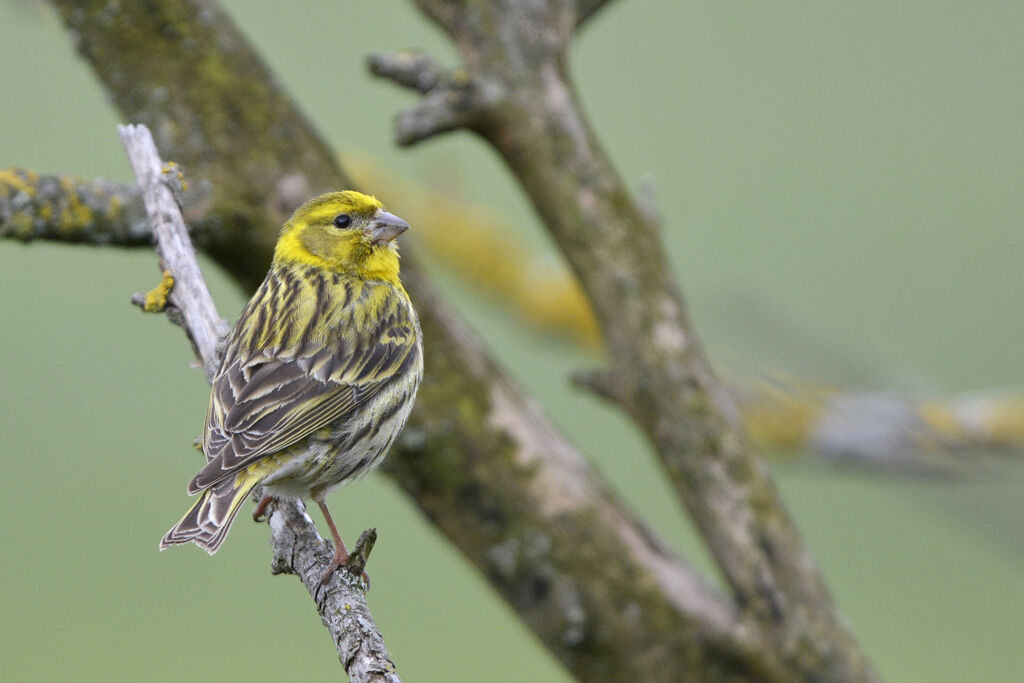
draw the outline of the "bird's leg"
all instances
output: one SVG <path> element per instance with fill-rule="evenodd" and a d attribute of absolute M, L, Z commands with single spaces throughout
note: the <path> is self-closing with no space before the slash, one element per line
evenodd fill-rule
<path fill-rule="evenodd" d="M 322 574 L 320 585 L 326 584 L 337 569 L 347 564 L 349 559 L 349 554 L 345 545 L 340 536 L 333 519 L 324 501 L 314 499 L 320 508 L 329 526 L 335 545 L 335 554 L 331 562 L 326 571 Z M 366 586 L 366 590 L 369 590 L 370 584 L 370 578 L 367 572 L 363 571 L 361 577 Z"/>
<path fill-rule="evenodd" d="M 322 500 L 316 500 L 327 522 L 333 538 L 335 546 L 335 554 L 333 559 L 324 573 L 321 578 L 321 585 L 326 584 L 336 570 L 347 562 L 349 557 L 348 552 L 342 540 L 331 515 L 324 501 Z"/>
<path fill-rule="evenodd" d="M 257 505 L 253 513 L 253 519 L 257 522 L 261 522 L 264 513 L 267 506 L 274 497 L 268 494 L 264 494 Z"/>

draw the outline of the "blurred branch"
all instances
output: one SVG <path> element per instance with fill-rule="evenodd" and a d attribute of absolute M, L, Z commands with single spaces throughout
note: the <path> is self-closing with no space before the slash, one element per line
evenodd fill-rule
<path fill-rule="evenodd" d="M 300 501 L 274 502 L 270 516 L 274 554 L 273 573 L 296 573 L 313 596 L 322 621 L 336 643 L 341 661 L 352 682 L 386 681 L 390 683 L 400 682 L 379 631 L 370 614 L 360 582 L 361 573 L 337 572 L 327 585 L 320 586 L 322 574 L 332 557 Z M 157 241 L 157 249 L 162 265 L 175 279 L 169 299 L 180 313 L 184 328 L 207 372 L 208 381 L 213 377 L 220 363 L 219 339 L 227 334 L 227 325 L 218 315 L 198 265 L 178 203 L 165 181 L 165 165 L 161 160 L 146 126 L 119 126 L 118 131 L 141 187 L 149 220 Z"/>
<path fill-rule="evenodd" d="M 624 507 L 584 458 L 509 380 L 478 341 L 444 305 L 407 250 L 403 263 L 403 278 L 419 312 L 430 360 L 414 413 L 384 468 L 438 527 L 474 563 L 558 659 L 580 678 L 654 679 L 660 676 L 679 679 L 704 670 L 735 677 L 767 678 L 774 657 L 755 635 L 738 628 L 735 607 L 686 563 L 671 554 Z M 191 211 L 208 216 L 204 248 L 239 281 L 251 287 L 265 275 L 277 229 L 290 210 L 314 192 L 352 186 L 309 123 L 292 105 L 249 45 L 212 1 L 176 0 L 112 4 L 102 0 L 54 0 L 82 55 L 89 61 L 125 118 L 144 121 L 154 132 L 159 148 L 186 166 L 197 181 L 186 201 Z"/>
<path fill-rule="evenodd" d="M 765 447 L 801 452 L 830 463 L 883 472 L 917 475 L 955 476 L 968 473 L 978 465 L 978 453 L 1024 453 L 1024 395 L 1006 391 L 988 390 L 950 396 L 918 399 L 890 392 L 864 391 L 816 386 L 795 381 L 783 384 L 750 382 L 734 390 L 747 426 L 754 439 Z"/>
<path fill-rule="evenodd" d="M 576 17 L 577 26 L 581 26 L 595 15 L 599 11 L 609 4 L 611 0 L 577 0 Z"/>
<path fill-rule="evenodd" d="M 627 411 L 646 432 L 666 472 L 709 547 L 749 624 L 773 644 L 791 676 L 804 680 L 874 680 L 878 677 L 836 609 L 821 575 L 798 534 L 761 458 L 749 448 L 737 422 L 735 408 L 715 377 L 699 343 L 664 253 L 657 228 L 621 183 L 584 116 L 566 70 L 567 50 L 580 19 L 577 3 L 563 0 L 523 3 L 510 0 L 416 0 L 420 8 L 449 34 L 464 62 L 457 79 L 444 79 L 396 120 L 396 138 L 401 145 L 426 138 L 432 127 L 444 132 L 454 120 L 488 140 L 510 167 L 571 265 L 591 303 L 606 343 L 609 365 L 595 385 Z M 370 63 L 375 74 L 391 77 L 394 60 L 377 54 Z M 416 121 L 416 135 L 410 135 L 408 121 Z"/>
<path fill-rule="evenodd" d="M 41 176 L 30 170 L 12 168 L 0 171 L 0 238 L 11 238 L 26 242 L 39 239 L 121 246 L 142 246 L 151 244 L 151 235 L 137 186 L 117 183 L 105 180 L 85 180 L 67 175 Z"/>

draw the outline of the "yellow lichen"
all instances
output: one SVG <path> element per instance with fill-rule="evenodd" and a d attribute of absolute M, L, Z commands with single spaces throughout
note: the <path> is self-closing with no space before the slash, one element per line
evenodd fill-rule
<path fill-rule="evenodd" d="M 36 193 L 36 189 L 34 184 L 38 177 L 33 173 L 20 170 L 12 167 L 4 170 L 0 170 L 0 188 L 9 188 L 17 192 L 22 192 L 26 194 L 30 197 L 34 197 Z"/>
<path fill-rule="evenodd" d="M 918 415 L 934 433 L 942 437 L 959 440 L 964 437 L 964 426 L 948 405 L 935 401 L 923 403 L 918 409 Z"/>
<path fill-rule="evenodd" d="M 1009 397 L 993 401 L 992 410 L 984 422 L 990 438 L 994 444 L 1003 447 L 1018 447 L 1024 444 L 1024 397 Z"/>
<path fill-rule="evenodd" d="M 170 271 L 163 271 L 162 279 L 159 285 L 145 295 L 143 310 L 147 312 L 160 312 L 166 307 L 167 299 L 175 283 Z"/>
<path fill-rule="evenodd" d="M 33 236 L 33 222 L 29 216 L 23 213 L 15 213 L 9 217 L 10 235 L 18 239 L 25 240 L 30 240 Z"/>
<path fill-rule="evenodd" d="M 166 176 L 171 176 L 172 183 L 172 187 L 183 192 L 188 190 L 188 185 L 181 167 L 175 162 L 165 162 L 161 172 Z"/>
<path fill-rule="evenodd" d="M 811 432 L 822 412 L 824 404 L 824 395 L 823 390 L 796 391 L 774 387 L 760 389 L 752 400 L 745 402 L 743 408 L 744 423 L 752 439 L 761 447 L 781 449 L 800 449 L 804 447 Z"/>
<path fill-rule="evenodd" d="M 61 176 L 58 181 L 62 191 L 64 204 L 61 208 L 56 226 L 58 231 L 65 234 L 79 230 L 86 225 L 94 221 L 94 217 L 90 209 L 82 201 L 78 195 L 77 188 L 73 180 L 66 176 Z"/>
<path fill-rule="evenodd" d="M 107 206 L 108 220 L 113 222 L 119 219 L 124 208 L 124 204 L 121 198 L 115 195 L 112 195 Z"/>

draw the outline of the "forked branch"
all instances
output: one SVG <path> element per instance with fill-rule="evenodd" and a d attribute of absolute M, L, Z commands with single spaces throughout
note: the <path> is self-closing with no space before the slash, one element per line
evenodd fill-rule
<path fill-rule="evenodd" d="M 416 0 L 421 10 L 447 32 L 462 56 L 461 79 L 470 84 L 487 84 L 488 97 L 472 111 L 465 126 L 489 141 L 515 175 L 574 271 L 596 315 L 608 354 L 608 369 L 584 378 L 584 383 L 625 410 L 646 433 L 683 506 L 691 514 L 752 630 L 772 643 L 790 676 L 799 680 L 874 681 L 875 672 L 836 609 L 822 577 L 788 513 L 762 459 L 750 447 L 738 424 L 738 412 L 715 376 L 699 342 L 661 242 L 658 225 L 622 183 L 585 116 L 567 69 L 567 50 L 577 27 L 601 4 L 558 0 Z M 436 96 L 451 90 L 439 84 L 397 119 L 396 137 L 401 144 L 424 136 L 410 136 L 403 123 L 433 117 L 438 131 L 451 129 L 452 110 L 437 107 L 451 100 Z M 373 72 L 404 84 L 411 79 L 380 55 L 372 63 Z"/>

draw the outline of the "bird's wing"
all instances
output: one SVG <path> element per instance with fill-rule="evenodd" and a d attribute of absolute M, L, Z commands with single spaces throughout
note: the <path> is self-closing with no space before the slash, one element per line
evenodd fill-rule
<path fill-rule="evenodd" d="M 190 483 L 189 492 L 196 493 L 267 455 L 277 452 L 356 411 L 393 379 L 403 375 L 419 360 L 418 327 L 411 309 L 402 301 L 398 305 L 388 306 L 372 333 L 353 337 L 340 330 L 323 343 L 281 350 L 270 348 L 248 356 L 231 359 L 223 366 L 215 379 L 208 412 L 203 447 L 209 461 Z"/>

